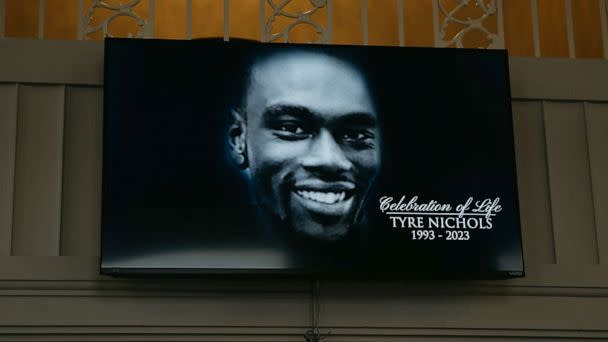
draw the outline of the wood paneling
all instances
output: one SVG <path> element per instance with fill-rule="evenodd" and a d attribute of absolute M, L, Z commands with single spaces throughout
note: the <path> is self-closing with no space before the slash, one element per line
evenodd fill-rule
<path fill-rule="evenodd" d="M 508 0 L 502 2 L 504 16 L 504 24 L 505 46 L 511 56 L 534 56 L 534 42 L 533 35 L 532 12 L 530 0 Z"/>
<path fill-rule="evenodd" d="M 256 40 L 260 40 L 261 36 L 261 30 L 259 22 L 259 0 L 239 0 L 237 1 L 231 1 L 229 9 L 229 29 L 230 37 Z"/>
<path fill-rule="evenodd" d="M 5 37 L 32 38 L 36 38 L 38 35 L 38 8 L 39 0 L 5 0 Z"/>
<path fill-rule="evenodd" d="M 601 264 L 608 264 L 608 153 L 606 150 L 608 147 L 608 103 L 585 103 L 589 152 L 590 170 L 594 204 L 595 222 L 597 233 L 599 259 Z"/>
<path fill-rule="evenodd" d="M 77 39 L 78 22 L 79 18 L 78 9 L 78 0 L 70 0 L 54 1 L 45 1 L 45 10 L 44 35 L 44 39 L 57 39 L 72 40 Z"/>
<path fill-rule="evenodd" d="M 540 101 L 530 101 L 522 102 L 518 101 L 513 103 L 514 130 L 519 198 L 521 225 L 525 264 L 548 264 L 555 263 L 555 256 L 551 215 L 546 149 L 543 115 Z"/>
<path fill-rule="evenodd" d="M 62 202 L 61 209 L 61 255 L 76 255 L 99 256 L 100 242 L 101 192 L 102 146 L 102 89 L 95 87 L 67 87 L 64 133 Z"/>
<path fill-rule="evenodd" d="M 574 44 L 577 58 L 601 58 L 603 50 L 599 9 L 599 0 L 574 0 L 572 6 Z M 563 0 L 538 0 L 540 42 L 541 56 L 546 57 L 568 57 L 568 39 L 565 4 Z M 534 56 L 531 0 L 502 0 L 504 23 L 505 46 L 513 56 Z M 368 33 L 369 43 L 373 45 L 398 45 L 399 36 L 397 0 L 367 0 Z M 434 46 L 434 34 L 432 12 L 433 0 L 403 0 L 404 34 L 406 46 Z M 337 44 L 362 44 L 361 0 L 333 0 L 333 42 Z M 77 35 L 77 0 L 46 1 L 44 36 L 48 39 L 75 39 Z M 154 34 L 156 38 L 186 39 L 186 0 L 155 0 Z M 11 37 L 27 37 L 34 38 L 38 36 L 38 0 L 6 0 L 6 36 Z M 214 0 L 192 0 L 192 37 L 223 37 L 223 2 Z M 236 0 L 230 2 L 230 25 L 231 37 L 260 40 L 259 0 Z M 111 33 L 118 37 L 127 37 L 139 30 L 135 20 L 128 17 L 119 17 L 109 25 Z M 291 32 L 291 42 L 309 42 L 318 40 L 318 35 L 311 25 L 298 25 Z M 474 30 L 464 35 L 464 47 L 475 47 L 486 46 L 489 41 L 484 33 L 478 30 Z M 312 8 L 309 0 L 292 0 L 284 9 L 294 13 Z M 98 25 L 115 12 L 98 7 L 92 15 L 91 26 Z M 462 19 L 479 17 L 480 11 L 477 6 L 466 6 L 457 17 Z M 323 8 L 310 17 L 324 28 L 327 23 L 327 8 Z M 149 13 L 149 1 L 141 1 L 135 8 L 135 13 L 146 20 Z M 449 39 L 466 26 L 451 22 L 446 27 L 446 39 Z M 492 15 L 482 24 L 495 34 L 498 30 L 497 15 Z M 293 22 L 292 18 L 277 17 L 273 25 L 275 32 Z M 453 0 L 440 0 L 449 11 L 457 2 Z M 102 40 L 102 32 L 96 32 L 89 35 L 91 39 Z M 88 13 L 93 0 L 85 0 L 84 13 Z M 265 18 L 271 13 L 270 6 L 265 3 Z M 444 14 L 439 14 L 440 26 L 444 18 Z"/>
<path fill-rule="evenodd" d="M 372 0 L 367 2 L 368 34 L 368 42 L 370 45 L 399 46 L 399 36 L 398 11 L 397 0 Z"/>
<path fill-rule="evenodd" d="M 15 173 L 14 218 L 12 240 L 12 255 L 35 255 L 50 256 L 59 255 L 62 158 L 64 101 L 65 95 L 64 86 L 24 86 L 19 87 L 18 106 L 16 158 Z"/>
<path fill-rule="evenodd" d="M 193 38 L 216 37 L 223 37 L 223 26 L 224 14 L 223 1 L 211 0 L 192 0 L 192 32 Z"/>
<path fill-rule="evenodd" d="M 185 39 L 186 35 L 186 0 L 155 0 L 154 5 L 155 7 L 154 11 L 155 15 L 154 22 L 154 38 L 175 39 Z"/>
<path fill-rule="evenodd" d="M 13 215 L 14 173 L 15 163 L 16 129 L 18 89 L 17 84 L 0 84 L 0 256 L 10 256 Z"/>
<path fill-rule="evenodd" d="M 333 13 L 333 43 L 338 44 L 348 44 L 359 45 L 363 43 L 362 25 L 361 20 L 362 15 L 361 6 L 361 0 L 333 0 L 333 4 L 334 8 Z"/>
<path fill-rule="evenodd" d="M 572 1 L 573 29 L 576 53 L 576 58 L 602 58 L 603 54 L 600 15 L 599 11 L 600 7 L 599 0 L 578 0 Z"/>
<path fill-rule="evenodd" d="M 541 57 L 569 57 L 566 19 L 565 4 L 564 0 L 538 0 L 539 20 L 540 42 Z"/>
<path fill-rule="evenodd" d="M 556 258 L 557 264 L 598 264 L 598 255 L 590 174 L 585 116 L 582 103 L 544 102 L 544 111 L 547 151 L 553 224 Z"/>
<path fill-rule="evenodd" d="M 404 28 L 405 46 L 434 47 L 433 11 L 433 2 L 430 0 L 404 0 Z"/>

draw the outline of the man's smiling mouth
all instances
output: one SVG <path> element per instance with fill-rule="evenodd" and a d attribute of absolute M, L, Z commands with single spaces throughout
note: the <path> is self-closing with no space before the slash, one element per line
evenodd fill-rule
<path fill-rule="evenodd" d="M 297 190 L 296 193 L 300 196 L 306 199 L 325 204 L 333 204 L 344 201 L 348 194 L 344 191 L 339 192 L 335 192 L 317 191 Z"/>
<path fill-rule="evenodd" d="M 356 191 L 356 185 L 352 182 L 341 181 L 337 182 L 326 182 L 314 179 L 310 179 L 297 182 L 292 190 L 292 201 L 298 207 L 306 209 L 308 212 L 327 217 L 340 217 L 349 214 L 353 208 Z"/>

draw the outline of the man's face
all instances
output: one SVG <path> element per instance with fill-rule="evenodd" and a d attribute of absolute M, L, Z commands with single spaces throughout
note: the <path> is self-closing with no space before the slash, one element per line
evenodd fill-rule
<path fill-rule="evenodd" d="M 377 126 L 377 116 L 365 80 L 357 70 L 336 58 L 314 53 L 288 53 L 277 55 L 253 67 L 246 100 L 246 127 L 244 131 L 247 157 L 254 188 L 259 201 L 264 208 L 289 226 L 309 236 L 327 240 L 336 240 L 345 235 L 354 222 L 379 167 L 379 134 Z"/>

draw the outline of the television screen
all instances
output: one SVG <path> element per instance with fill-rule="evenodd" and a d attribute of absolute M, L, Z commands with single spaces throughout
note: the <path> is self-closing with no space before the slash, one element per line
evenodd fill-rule
<path fill-rule="evenodd" d="M 106 39 L 105 48 L 103 175 L 101 272 L 107 274 L 243 274 L 373 278 L 495 278 L 523 276 L 523 270 L 507 55 L 505 51 L 390 47 L 268 44 L 247 41 L 195 40 L 189 41 Z"/>

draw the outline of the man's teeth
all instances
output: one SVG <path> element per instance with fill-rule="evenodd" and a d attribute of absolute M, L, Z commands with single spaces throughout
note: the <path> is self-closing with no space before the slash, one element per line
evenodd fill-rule
<path fill-rule="evenodd" d="M 333 192 L 328 192 L 308 191 L 298 190 L 297 193 L 304 198 L 323 203 L 328 204 L 333 204 L 344 200 L 346 193 L 344 192 L 335 193 Z"/>

